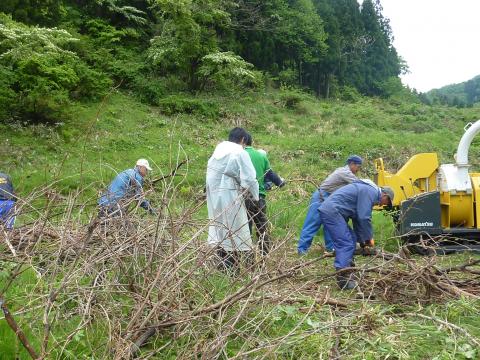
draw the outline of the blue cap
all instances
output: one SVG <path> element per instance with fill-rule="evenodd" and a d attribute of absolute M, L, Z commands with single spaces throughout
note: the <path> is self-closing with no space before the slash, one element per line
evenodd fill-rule
<path fill-rule="evenodd" d="M 346 162 L 347 164 L 352 163 L 360 165 L 362 165 L 363 161 L 361 157 L 357 155 L 353 155 L 349 156 Z"/>

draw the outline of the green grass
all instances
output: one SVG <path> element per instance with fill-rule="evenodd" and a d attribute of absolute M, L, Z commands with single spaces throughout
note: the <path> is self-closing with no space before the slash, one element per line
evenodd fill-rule
<path fill-rule="evenodd" d="M 117 93 L 108 98 L 104 106 L 98 103 L 77 105 L 70 110 L 70 121 L 55 128 L 40 126 L 25 127 L 0 125 L 4 140 L 0 147 L 2 169 L 12 175 L 19 191 L 25 193 L 40 185 L 59 179 L 58 188 L 65 193 L 77 188 L 81 184 L 95 184 L 96 190 L 111 179 L 113 172 L 129 167 L 139 157 L 147 157 L 156 164 L 156 174 L 167 171 L 179 154 L 182 158 L 186 153 L 192 161 L 188 179 L 194 185 L 201 185 L 203 181 L 204 165 L 217 142 L 225 138 L 233 124 L 243 124 L 254 136 L 255 145 L 266 149 L 276 170 L 289 177 L 308 176 L 319 181 L 334 167 L 342 164 L 347 154 L 358 153 L 368 160 L 364 175 L 372 175 L 372 159 L 378 156 L 386 157 L 387 163 L 397 167 L 413 153 L 438 150 L 444 162 L 451 162 L 464 125 L 480 117 L 480 109 L 436 108 L 418 104 L 400 104 L 368 98 L 356 103 L 330 101 L 320 102 L 307 96 L 298 110 L 285 109 L 277 104 L 278 93 L 273 92 L 263 95 L 255 94 L 242 98 L 214 98 L 205 100 L 220 104 L 223 117 L 219 119 L 210 119 L 188 114 L 179 114 L 171 117 L 163 115 L 158 108 L 146 106 L 121 93 Z M 477 140 L 473 145 L 471 158 L 474 165 L 480 165 L 475 154 L 479 149 Z"/>
<path fill-rule="evenodd" d="M 114 93 L 102 107 L 99 103 L 77 105 L 70 109 L 70 121 L 57 127 L 0 125 L 3 138 L 0 148 L 0 169 L 12 176 L 18 193 L 23 196 L 46 184 L 53 184 L 54 189 L 64 195 L 83 188 L 81 197 L 88 206 L 84 221 L 94 209 L 96 198 L 117 172 L 133 166 L 137 158 L 145 157 L 154 164 L 153 178 L 169 173 L 178 161 L 188 157 L 190 166 L 181 169 L 186 176 L 178 194 L 180 207 L 203 189 L 206 163 L 216 144 L 225 138 L 233 125 L 242 125 L 252 133 L 256 147 L 267 150 L 274 170 L 290 181 L 284 189 L 272 191 L 268 196 L 268 212 L 273 225 L 273 239 L 287 239 L 287 252 L 295 259 L 296 238 L 303 222 L 310 196 L 315 186 L 331 171 L 342 164 L 350 153 L 360 154 L 366 161 L 362 176 L 373 177 L 373 159 L 383 156 L 387 167 L 395 171 L 412 155 L 419 152 L 437 151 L 442 162 L 453 162 L 453 155 L 466 123 L 480 118 L 480 108 L 461 109 L 405 103 L 395 100 L 363 99 L 354 103 L 338 101 L 321 101 L 306 95 L 296 110 L 281 107 L 281 93 L 270 91 L 264 94 L 247 94 L 240 98 L 204 96 L 197 100 L 215 104 L 222 116 L 211 118 L 200 115 L 181 114 L 166 116 L 157 108 L 147 106 L 122 93 Z M 467 339 L 434 322 L 411 316 L 398 316 L 399 313 L 417 312 L 449 321 L 468 330 L 472 335 L 480 337 L 479 304 L 465 299 L 423 307 L 401 307 L 377 302 L 357 305 L 348 311 L 358 311 L 358 317 L 343 317 L 342 312 L 320 307 L 306 317 L 299 309 L 312 303 L 307 298 L 305 304 L 286 304 L 263 309 L 260 315 L 266 317 L 257 334 L 258 344 L 292 333 L 290 340 L 281 347 L 276 355 L 282 358 L 327 358 L 335 339 L 329 330 L 322 330 L 321 324 L 334 318 L 344 322 L 340 336 L 347 358 L 358 359 L 394 358 L 399 359 L 448 359 L 479 358 L 478 350 L 470 348 Z M 92 351 L 92 344 L 99 346 L 105 341 L 101 324 L 96 323 L 77 335 L 66 358 L 87 358 Z M 41 285 L 34 272 L 28 269 L 4 295 L 13 302 L 11 311 L 21 308 L 21 300 Z M 390 218 L 377 212 L 373 219 L 376 243 L 389 251 L 396 251 L 398 244 L 392 236 L 393 227 Z M 159 358 L 172 358 L 189 353 L 185 346 L 190 339 L 179 337 L 173 341 L 171 332 L 159 334 L 149 348 L 170 344 Z M 0 354 L 26 359 L 26 354 L 4 320 L 0 320 Z M 31 311 L 17 318 L 38 350 L 41 324 Z M 233 289 L 230 280 L 220 275 L 210 279 L 214 301 L 220 299 Z M 61 320 L 62 327 L 54 329 L 54 336 L 60 337 L 74 328 L 80 319 L 73 316 Z M 480 141 L 475 140 L 469 152 L 474 171 L 480 169 Z M 226 350 L 230 357 L 244 346 L 241 337 L 231 336 Z M 331 260 L 324 260 L 308 276 L 318 276 L 331 270 Z M 319 234 L 307 259 L 312 259 L 321 254 Z M 461 255 L 442 258 L 445 265 L 464 261 L 468 256 Z M 253 309 L 237 326 L 240 332 L 244 323 L 260 314 Z M 19 224 L 30 222 L 36 215 L 20 216 Z M 40 195 L 33 203 L 40 207 L 46 202 Z M 332 293 L 336 297 L 346 296 L 337 292 L 331 280 Z M 206 218 L 206 210 L 202 209 L 196 217 Z M 0 290 L 7 280 L 0 276 Z M 7 274 L 8 269 L 2 268 L 0 274 Z M 205 339 L 216 335 L 205 333 Z"/>

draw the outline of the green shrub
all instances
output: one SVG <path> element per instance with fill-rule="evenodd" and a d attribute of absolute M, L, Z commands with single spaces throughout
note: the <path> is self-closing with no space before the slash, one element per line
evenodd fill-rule
<path fill-rule="evenodd" d="M 75 88 L 70 94 L 72 98 L 83 99 L 96 100 L 105 95 L 107 91 L 112 85 L 112 81 L 105 73 L 89 68 L 84 62 L 77 62 L 74 66 L 74 70 L 79 78 L 79 82 Z"/>
<path fill-rule="evenodd" d="M 284 107 L 291 109 L 295 109 L 299 108 L 301 103 L 305 98 L 306 94 L 305 94 L 298 90 L 284 90 L 280 97 L 281 102 Z"/>
<path fill-rule="evenodd" d="M 136 30 L 132 28 L 124 28 L 120 30 L 113 26 L 109 24 L 105 21 L 100 19 L 91 19 L 86 22 L 83 30 L 96 42 L 105 46 L 111 46 L 120 43 L 122 40 L 130 38 L 137 39 L 140 35 Z"/>
<path fill-rule="evenodd" d="M 277 79 L 279 82 L 281 86 L 294 86 L 298 84 L 298 71 L 295 69 L 289 68 L 287 69 L 279 72 Z"/>
<path fill-rule="evenodd" d="M 145 66 L 143 58 L 133 51 L 123 51 L 119 50 L 115 55 L 111 55 L 109 59 L 105 61 L 104 68 L 112 77 L 118 80 L 122 80 L 126 86 L 137 82 L 139 77 L 141 77 L 145 80 L 147 80 L 150 74 L 150 69 Z M 154 78 L 149 81 L 155 82 Z"/>
<path fill-rule="evenodd" d="M 346 101 L 353 102 L 359 101 L 361 99 L 361 95 L 356 88 L 349 86 L 343 86 L 340 91 L 339 98 Z"/>
<path fill-rule="evenodd" d="M 394 96 L 408 96 L 412 92 L 406 89 L 401 82 L 400 78 L 396 77 L 391 77 L 381 82 L 376 84 L 376 86 L 379 90 L 379 93 L 382 94 L 382 97 L 387 98 Z M 410 99 L 405 99 L 408 100 Z"/>
<path fill-rule="evenodd" d="M 75 89 L 80 80 L 72 67 L 71 62 L 67 59 L 63 60 L 54 56 L 44 56 L 34 55 L 18 60 L 13 67 L 16 74 L 16 82 L 12 85 L 11 89 L 15 89 L 17 96 L 17 101 L 9 106 L 9 112 L 15 117 L 19 117 L 29 122 L 55 122 L 62 112 L 62 107 L 69 103 L 69 90 Z"/>
<path fill-rule="evenodd" d="M 202 63 L 197 73 L 201 79 L 202 83 L 201 89 L 209 88 L 226 90 L 252 88 L 256 88 L 261 84 L 262 76 L 260 72 L 254 70 L 254 66 L 246 61 L 241 57 L 231 52 L 216 52 L 207 55 L 202 58 Z"/>
<path fill-rule="evenodd" d="M 2 108 L 0 120 L 19 118 L 29 122 L 56 122 L 62 117 L 63 109 L 69 102 L 71 98 L 80 97 L 94 98 L 104 92 L 110 85 L 109 79 L 104 75 L 91 69 L 79 59 L 75 53 L 67 49 L 68 45 L 78 40 L 64 30 L 33 27 L 29 27 L 13 21 L 9 17 L 0 14 L 0 70 L 2 90 L 0 94 L 0 104 Z M 9 101 L 13 93 L 15 93 L 15 101 Z"/>
<path fill-rule="evenodd" d="M 167 90 L 164 84 L 161 79 L 154 79 L 141 75 L 139 75 L 134 78 L 132 83 L 130 87 L 132 88 L 139 99 L 143 102 L 153 105 L 159 105 L 159 99 L 166 95 Z"/>
<path fill-rule="evenodd" d="M 0 3 L 0 12 L 8 13 L 12 14 L 14 19 L 28 24 L 40 24 L 46 26 L 50 26 L 56 24 L 60 19 L 64 18 L 67 12 L 63 1 L 41 0 L 43 1 L 7 0 L 2 0 Z"/>
<path fill-rule="evenodd" d="M 16 93 L 11 87 L 16 81 L 16 73 L 9 68 L 0 65 L 0 120 L 5 119 L 9 117 L 9 110 L 15 102 L 16 97 Z"/>
<path fill-rule="evenodd" d="M 158 104 L 162 112 L 167 115 L 184 114 L 191 114 L 198 115 L 202 116 L 206 118 L 214 119 L 218 118 L 220 114 L 220 110 L 218 105 L 213 102 L 200 99 L 190 98 L 180 95 L 172 95 L 159 100 Z"/>

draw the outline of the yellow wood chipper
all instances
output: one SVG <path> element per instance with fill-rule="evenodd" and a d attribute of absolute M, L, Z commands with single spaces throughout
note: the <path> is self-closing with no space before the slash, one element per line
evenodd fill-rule
<path fill-rule="evenodd" d="M 476 134 L 480 132 L 480 120 L 465 126 L 465 131 L 459 143 L 454 164 L 439 164 L 437 153 L 420 153 L 410 158 L 398 172 L 392 174 L 385 169 L 383 159 L 375 159 L 375 181 L 378 186 L 390 186 L 395 192 L 393 205 L 396 230 L 399 236 L 408 243 L 434 245 L 433 249 L 438 253 L 446 253 L 465 250 L 472 251 L 480 251 L 480 243 L 474 240 L 480 240 L 480 173 L 469 173 L 469 167 L 468 154 L 471 143 Z"/>

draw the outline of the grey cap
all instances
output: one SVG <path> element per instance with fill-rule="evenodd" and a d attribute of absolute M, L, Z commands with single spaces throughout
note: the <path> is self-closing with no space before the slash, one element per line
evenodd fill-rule
<path fill-rule="evenodd" d="M 386 194 L 389 198 L 391 203 L 393 203 L 394 196 L 394 192 L 392 188 L 387 186 L 383 187 L 381 187 L 381 192 Z"/>

